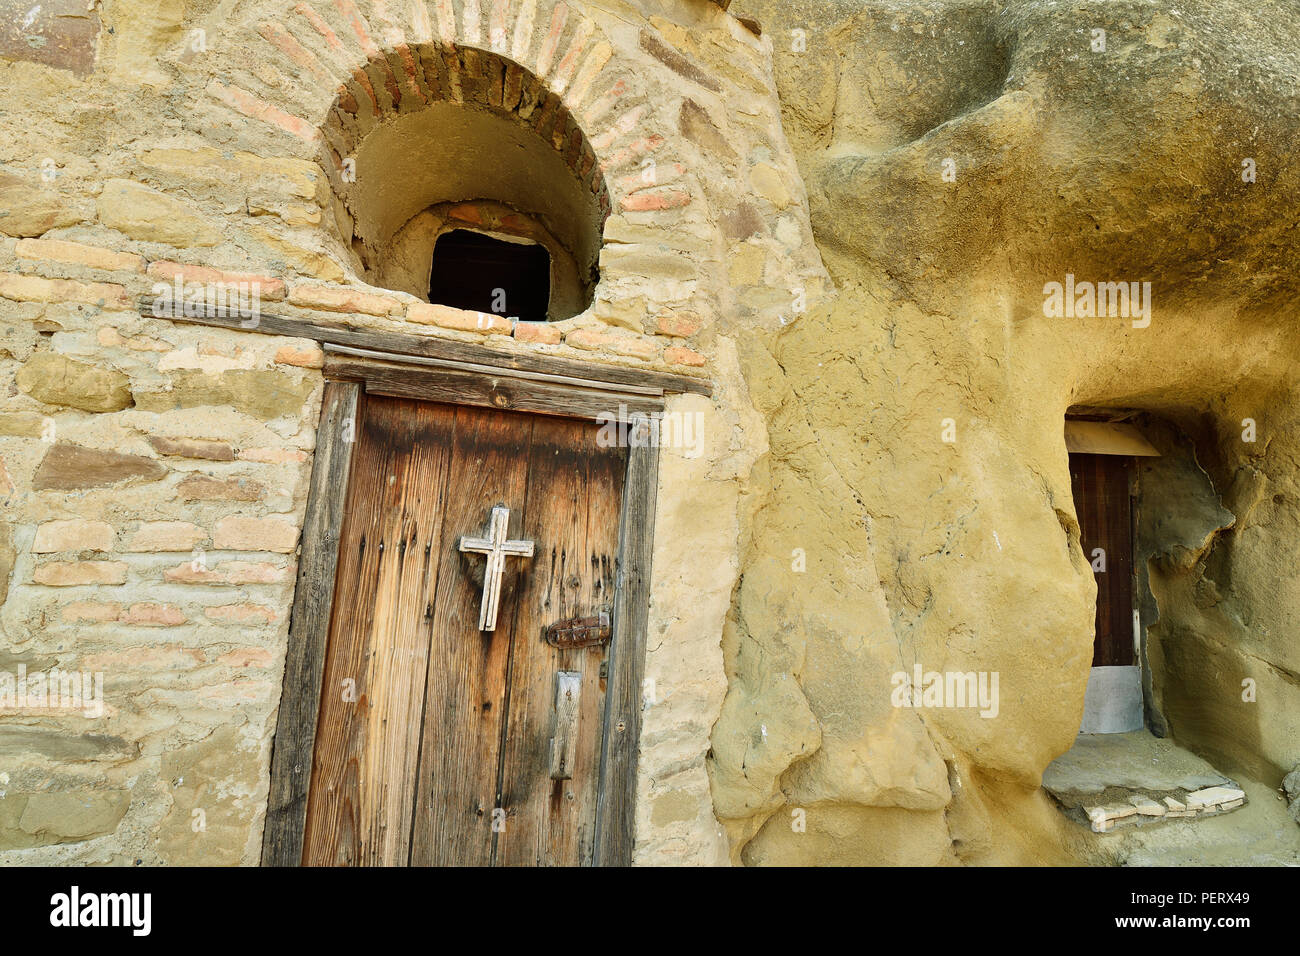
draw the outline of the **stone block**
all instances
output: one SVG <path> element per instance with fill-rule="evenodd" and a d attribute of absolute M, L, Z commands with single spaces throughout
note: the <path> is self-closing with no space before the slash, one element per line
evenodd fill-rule
<path fill-rule="evenodd" d="M 171 81 L 171 74 L 161 66 L 161 61 L 181 48 L 185 9 L 184 0 L 118 0 L 110 8 L 117 41 L 112 67 L 113 82 L 120 84 L 141 84 L 159 88 L 167 86 Z"/>
<path fill-rule="evenodd" d="M 143 522 L 130 538 L 125 550 L 131 552 L 163 553 L 170 552 L 189 552 L 200 542 L 206 538 L 206 533 L 199 527 L 189 522 L 179 521 Z"/>
<path fill-rule="evenodd" d="M 1165 807 L 1148 797 L 1138 794 L 1130 796 L 1129 801 L 1135 808 L 1138 814 L 1142 816 L 1159 817 L 1165 815 L 1166 811 Z"/>
<path fill-rule="evenodd" d="M 213 547 L 219 550 L 248 551 L 268 551 L 278 553 L 291 553 L 297 546 L 298 528 L 286 519 L 274 516 L 262 518 L 231 516 L 219 521 L 213 534 Z"/>
<path fill-rule="evenodd" d="M 0 758 L 5 758 L 7 764 L 17 763 L 14 759 L 34 755 L 42 759 L 60 763 L 91 761 L 115 762 L 136 757 L 139 745 L 119 737 L 96 733 L 71 734 L 61 728 L 8 724 L 0 725 Z"/>
<path fill-rule="evenodd" d="M 185 623 L 186 617 L 180 609 L 171 604 L 143 603 L 131 604 L 120 619 L 123 624 L 139 626 L 175 626 Z"/>
<path fill-rule="evenodd" d="M 286 266 L 302 275 L 325 281 L 341 281 L 345 274 L 341 266 L 329 256 L 319 251 L 294 242 L 265 229 L 251 228 L 250 233 L 271 250 L 273 256 Z"/>
<path fill-rule="evenodd" d="M 166 468 L 154 460 L 140 456 L 107 451 L 62 442 L 53 445 L 43 458 L 33 478 L 33 487 L 35 491 L 52 490 L 65 491 L 104 486 L 135 478 L 153 481 L 162 478 L 167 472 Z"/>
<path fill-rule="evenodd" d="M 208 619 L 216 621 L 243 625 L 252 624 L 271 624 L 279 618 L 276 609 L 267 606 L 248 603 L 236 604 L 205 607 L 204 614 Z"/>
<path fill-rule="evenodd" d="M 30 357 L 16 375 L 16 382 L 21 391 L 46 404 L 67 406 L 98 413 L 118 411 L 132 405 L 132 399 L 128 377 L 120 372 L 73 360 L 65 356 L 49 352 L 38 352 Z"/>
<path fill-rule="evenodd" d="M 63 621 L 69 623 L 106 623 L 118 621 L 122 611 L 122 606 L 114 602 L 76 601 L 65 606 L 62 610 L 60 616 Z"/>
<path fill-rule="evenodd" d="M 273 370 L 233 369 L 213 374 L 199 370 L 180 370 L 171 372 L 171 390 L 139 391 L 135 393 L 136 407 L 144 411 L 161 412 L 179 408 L 206 406 L 231 406 L 237 410 L 264 420 L 285 416 L 298 416 L 317 383 L 306 377 L 296 382 L 285 372 Z"/>
<path fill-rule="evenodd" d="M 378 316 L 395 315 L 402 311 L 403 303 L 395 298 L 348 287 L 304 284 L 295 284 L 290 290 L 288 300 L 291 304 L 310 309 L 350 313 L 360 313 Z"/>
<path fill-rule="evenodd" d="M 270 667 L 274 660 L 274 655 L 266 648 L 255 647 L 253 648 L 237 648 L 224 654 L 217 659 L 216 663 L 221 666 L 236 668 L 255 668 L 264 669 Z"/>
<path fill-rule="evenodd" d="M 672 337 L 687 338 L 697 333 L 702 325 L 698 315 L 692 312 L 663 312 L 656 317 L 656 331 L 660 334 Z"/>
<path fill-rule="evenodd" d="M 191 475 L 177 484 L 177 490 L 184 501 L 200 500 L 255 501 L 261 499 L 265 494 L 265 488 L 261 483 L 248 478 L 219 479 L 203 475 Z"/>
<path fill-rule="evenodd" d="M 195 568 L 192 562 L 187 561 L 165 571 L 163 577 L 168 582 L 195 584 L 230 585 L 282 583 L 293 579 L 297 568 L 291 564 L 283 568 L 266 562 L 225 561 L 211 569 Z"/>
<path fill-rule="evenodd" d="M 631 212 L 653 212 L 680 208 L 689 204 L 691 199 L 689 192 L 679 189 L 669 189 L 639 192 L 623 198 L 619 203 L 624 210 Z"/>
<path fill-rule="evenodd" d="M 0 233 L 16 237 L 37 237 L 51 230 L 74 225 L 94 215 L 89 205 L 72 198 L 52 186 L 43 185 L 40 181 L 22 178 L 0 171 Z"/>
<path fill-rule="evenodd" d="M 70 792 L 40 792 L 28 794 L 26 807 L 19 821 L 20 830 L 37 838 L 38 844 L 55 844 L 77 842 L 114 832 L 131 803 L 131 790 L 95 790 Z"/>
<path fill-rule="evenodd" d="M 224 442 L 189 439 L 177 439 L 160 436 L 148 436 L 147 440 L 151 447 L 160 455 L 220 461 L 232 461 L 236 458 L 230 445 Z"/>
<path fill-rule="evenodd" d="M 516 323 L 514 330 L 514 336 L 517 341 L 537 344 L 556 345 L 561 341 L 562 335 L 559 329 L 545 322 L 521 322 Z"/>
<path fill-rule="evenodd" d="M 38 438 L 44 435 L 47 421 L 54 421 L 46 416 L 30 412 L 2 412 L 0 416 L 0 436 Z"/>
<path fill-rule="evenodd" d="M 277 350 L 274 359 L 275 363 L 292 366 L 318 369 L 323 367 L 324 357 L 323 350 L 318 346 L 301 347 L 286 345 Z"/>
<path fill-rule="evenodd" d="M 16 243 L 15 252 L 17 257 L 37 261 L 50 261 L 83 266 L 106 271 L 126 271 L 139 273 L 144 271 L 144 259 L 137 254 L 118 252 L 95 246 L 70 241 L 25 238 Z"/>
<path fill-rule="evenodd" d="M 258 297 L 268 300 L 280 300 L 284 298 L 286 286 L 283 280 L 265 274 L 227 271 L 204 266 L 190 265 L 164 260 L 149 263 L 148 274 L 153 278 L 174 283 L 178 277 L 182 283 L 214 284 L 255 287 Z"/>
<path fill-rule="evenodd" d="M 778 209 L 783 209 L 789 206 L 793 200 L 789 189 L 784 179 L 779 171 L 770 165 L 759 163 L 750 170 L 750 181 L 757 193 L 767 200 Z"/>
<path fill-rule="evenodd" d="M 513 330 L 508 318 L 495 314 L 463 310 L 437 304 L 415 303 L 408 308 L 406 317 L 408 321 L 423 324 L 469 332 L 510 335 Z"/>
<path fill-rule="evenodd" d="M 190 204 L 171 197 L 141 184 L 126 179 L 111 179 L 106 182 L 97 202 L 100 222 L 136 240 L 163 243 L 177 247 L 209 247 L 218 245 L 222 240 L 220 232 L 211 225 L 212 219 Z"/>
<path fill-rule="evenodd" d="M 1245 798 L 1244 791 L 1231 787 L 1215 786 L 1202 789 L 1189 794 L 1186 801 L 1187 809 L 1192 810 L 1202 810 L 1218 806 L 1218 805 Z"/>
<path fill-rule="evenodd" d="M 602 351 L 648 360 L 656 357 L 658 353 L 658 344 L 646 337 L 598 329 L 584 328 L 574 330 L 567 333 L 564 340 L 567 345 L 583 350 Z"/>
<path fill-rule="evenodd" d="M 0 0 L 0 57 L 9 60 L 30 61 L 69 71 L 80 77 L 88 76 L 94 69 L 97 41 L 101 27 L 98 5 L 88 5 L 82 0 L 47 0 L 34 4 L 24 0 Z"/>
<path fill-rule="evenodd" d="M 84 282 L 62 279 L 48 279 L 37 276 L 21 274 L 0 274 L 0 296 L 18 301 L 58 304 L 72 303 L 93 306 L 108 310 L 122 311 L 131 309 L 132 305 L 123 286 L 114 283 Z"/>
<path fill-rule="evenodd" d="M 703 367 L 707 361 L 703 354 L 684 347 L 668 347 L 664 353 L 664 359 L 668 364 L 692 367 Z"/>
<path fill-rule="evenodd" d="M 33 553 L 54 553 L 74 551 L 112 551 L 115 536 L 113 528 L 105 522 L 73 519 L 47 522 L 38 527 L 31 549 Z"/>
<path fill-rule="evenodd" d="M 276 192 L 283 192 L 298 199 L 321 203 L 328 194 L 327 180 L 321 168 L 313 162 L 288 156 L 264 156 L 244 151 L 231 152 L 208 147 L 189 149 L 163 147 L 141 151 L 139 162 L 142 167 L 186 178 L 221 184 L 236 182 L 274 183 Z"/>
<path fill-rule="evenodd" d="M 309 456 L 306 452 L 291 448 L 263 447 L 242 449 L 237 456 L 242 461 L 269 464 L 301 463 L 307 460 Z"/>
<path fill-rule="evenodd" d="M 97 585 L 120 585 L 125 583 L 127 572 L 127 566 L 124 562 L 104 561 L 82 561 L 80 562 L 50 562 L 37 566 L 33 573 L 33 583 L 55 587 Z"/>

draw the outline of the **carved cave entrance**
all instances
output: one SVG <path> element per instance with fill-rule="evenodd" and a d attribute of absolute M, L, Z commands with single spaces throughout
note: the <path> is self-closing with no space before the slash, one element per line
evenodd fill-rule
<path fill-rule="evenodd" d="M 1256 712 L 1240 706 L 1239 676 L 1214 651 L 1235 638 L 1232 619 L 1217 609 L 1232 571 L 1234 516 L 1226 510 L 1197 453 L 1216 454 L 1212 419 L 1175 410 L 1169 418 L 1140 410 L 1076 406 L 1066 418 L 1065 437 L 1083 555 L 1097 582 L 1093 657 L 1079 734 L 1071 748 L 1046 767 L 1041 781 L 1067 814 L 1102 834 L 1119 827 L 1232 811 L 1244 804 L 1244 792 L 1222 772 L 1242 770 L 1263 780 L 1251 735 Z"/>
<path fill-rule="evenodd" d="M 1163 737 L 1176 730 L 1190 741 L 1218 722 L 1213 694 L 1206 691 L 1211 678 L 1189 654 L 1207 620 L 1197 606 L 1213 567 L 1231 559 L 1219 545 L 1221 534 L 1229 537 L 1236 518 L 1224 508 L 1209 476 L 1197 459 L 1197 443 L 1187 429 L 1196 426 L 1138 410 L 1092 408 L 1073 410 L 1065 425 L 1074 500 L 1085 560 L 1091 564 L 1097 587 L 1094 652 L 1081 733 L 1121 733 L 1146 728 Z"/>
<path fill-rule="evenodd" d="M 1135 458 L 1159 454 L 1132 424 L 1071 417 L 1066 421 L 1065 430 L 1073 499 L 1080 527 L 1081 546 L 1095 576 L 1097 586 L 1093 657 L 1080 733 L 1121 733 L 1140 729 L 1144 724 L 1140 640 L 1140 614 L 1135 602 L 1134 541 Z"/>

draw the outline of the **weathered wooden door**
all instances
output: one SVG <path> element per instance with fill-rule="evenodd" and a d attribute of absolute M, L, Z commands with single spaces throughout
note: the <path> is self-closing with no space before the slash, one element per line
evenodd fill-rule
<path fill-rule="evenodd" d="M 1086 559 L 1092 563 L 1097 584 L 1097 602 L 1093 667 L 1126 666 L 1135 665 L 1133 609 L 1133 553 L 1130 488 L 1131 457 L 1101 454 L 1071 454 L 1069 458 L 1074 502 L 1081 529 L 1081 541 Z"/>
<path fill-rule="evenodd" d="M 599 446 L 594 423 L 364 395 L 359 408 L 309 792 L 303 862 L 310 865 L 579 865 L 592 860 L 608 644 L 598 623 L 572 628 L 556 647 L 544 637 L 549 625 L 608 614 L 612 609 L 626 450 Z M 495 631 L 479 630 L 487 556 L 460 548 L 462 537 L 487 538 L 493 508 L 508 508 L 508 539 L 533 542 L 532 558 L 505 554 Z"/>

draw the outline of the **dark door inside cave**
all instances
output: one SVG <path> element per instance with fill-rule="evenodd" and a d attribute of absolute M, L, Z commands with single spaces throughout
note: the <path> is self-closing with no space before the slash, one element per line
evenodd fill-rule
<path fill-rule="evenodd" d="M 1133 613 L 1134 607 L 1132 511 L 1130 493 L 1130 481 L 1133 459 L 1127 456 L 1099 454 L 1069 454 L 1069 463 L 1073 497 L 1081 530 L 1082 545 L 1086 559 L 1092 564 L 1097 585 L 1097 602 L 1093 666 L 1130 666 L 1136 663 Z"/>

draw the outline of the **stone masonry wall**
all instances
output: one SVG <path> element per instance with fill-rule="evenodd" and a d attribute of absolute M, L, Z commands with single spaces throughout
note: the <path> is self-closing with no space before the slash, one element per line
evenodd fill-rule
<path fill-rule="evenodd" d="M 259 283 L 263 312 L 705 375 L 715 382 L 715 398 L 674 397 L 669 410 L 700 415 L 703 449 L 663 449 L 648 675 L 656 682 L 643 730 L 637 860 L 644 862 L 726 862 L 703 761 L 725 688 L 720 640 L 737 575 L 742 485 L 766 443 L 739 371 L 737 339 L 749 327 L 777 328 L 824 293 L 828 282 L 811 237 L 804 191 L 780 125 L 767 41 L 711 3 L 523 0 L 106 1 L 88 12 L 81 3 L 50 3 L 0 49 L 0 381 L 0 672 L 90 671 L 103 674 L 103 715 L 28 707 L 0 711 L 0 863 L 256 863 L 258 855 L 293 585 L 320 399 L 322 351 L 312 342 L 186 324 L 150 314 L 157 284 Z M 474 49 L 510 58 L 543 104 L 562 105 L 574 123 L 548 132 L 567 150 L 579 125 L 592 151 L 569 156 L 585 176 L 601 171 L 608 210 L 593 306 L 566 322 L 537 326 L 443 308 L 363 283 L 338 230 L 341 145 L 323 134 L 340 105 L 356 136 L 439 99 L 490 110 L 512 88 L 474 70 Z"/>

